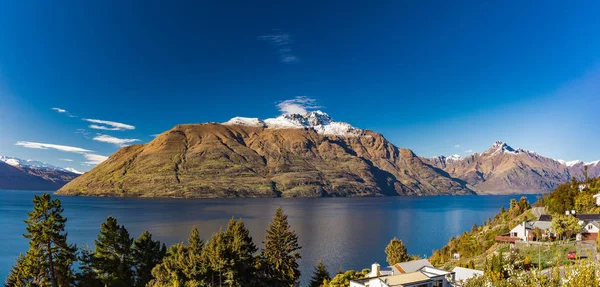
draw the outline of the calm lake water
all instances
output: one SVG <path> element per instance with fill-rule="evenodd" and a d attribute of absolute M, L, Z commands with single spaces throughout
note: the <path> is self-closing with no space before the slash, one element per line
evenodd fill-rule
<path fill-rule="evenodd" d="M 93 246 L 100 224 L 109 216 L 116 217 L 120 224 L 124 224 L 133 237 L 137 237 L 145 230 L 150 231 L 156 239 L 171 244 L 186 240 L 192 227 L 196 225 L 203 237 L 207 238 L 221 227 L 225 227 L 231 217 L 242 218 L 258 246 L 262 246 L 264 233 L 276 208 L 282 206 L 299 238 L 302 258 L 301 262 L 302 282 L 307 282 L 316 261 L 322 258 L 332 274 L 341 269 L 368 269 L 373 262 L 385 263 L 384 248 L 393 237 L 403 240 L 410 253 L 430 256 L 433 250 L 442 247 L 450 238 L 470 229 L 474 222 L 479 225 L 497 213 L 501 206 L 508 207 L 510 199 L 521 196 L 507 196 L 455 196 L 421 197 L 352 198 L 238 199 L 155 199 L 76 197 L 58 197 L 62 202 L 67 222 L 68 239 L 72 244 Z M 19 253 L 28 250 L 27 241 L 21 236 L 25 231 L 24 220 L 31 209 L 33 195 L 42 192 L 28 191 L 0 191 L 0 274 L 0 278 L 5 278 Z M 531 202 L 535 201 L 535 195 L 526 195 Z"/>

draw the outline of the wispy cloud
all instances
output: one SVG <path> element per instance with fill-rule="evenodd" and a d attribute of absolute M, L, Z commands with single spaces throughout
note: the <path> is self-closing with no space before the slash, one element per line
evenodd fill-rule
<path fill-rule="evenodd" d="M 300 60 L 299 57 L 294 54 L 291 48 L 293 41 L 293 37 L 288 33 L 279 32 L 275 33 L 258 37 L 259 40 L 262 40 L 267 42 L 276 48 L 277 54 L 279 55 L 281 62 L 288 64 L 296 63 Z"/>
<path fill-rule="evenodd" d="M 59 160 L 68 162 L 72 162 L 73 160 L 72 159 L 60 158 Z"/>
<path fill-rule="evenodd" d="M 92 123 L 94 123 L 88 126 L 93 129 L 106 130 L 114 131 L 129 130 L 134 130 L 135 126 L 117 122 L 104 120 L 83 118 L 85 119 L 82 120 L 87 121 Z"/>
<path fill-rule="evenodd" d="M 473 150 L 471 149 L 466 149 L 468 150 L 464 150 L 464 153 L 473 153 Z"/>
<path fill-rule="evenodd" d="M 50 109 L 53 110 L 59 113 L 67 115 L 69 117 L 77 117 L 73 115 L 65 109 L 54 107 Z"/>
<path fill-rule="evenodd" d="M 455 148 L 459 148 L 462 146 L 459 144 L 454 145 Z"/>
<path fill-rule="evenodd" d="M 276 105 L 283 114 L 304 114 L 309 110 L 314 109 L 321 108 L 321 106 L 316 105 L 316 99 L 311 98 L 304 96 L 299 96 L 292 99 L 286 100 L 279 103 Z"/>
<path fill-rule="evenodd" d="M 15 145 L 20 146 L 27 147 L 25 148 L 41 149 L 45 150 L 52 149 L 67 152 L 79 153 L 83 153 L 92 152 L 91 150 L 84 149 L 82 148 L 62 145 L 43 143 L 33 142 L 23 141 L 19 141 L 15 143 Z"/>
<path fill-rule="evenodd" d="M 129 139 L 119 138 L 107 135 L 99 134 L 93 138 L 93 140 L 101 142 L 109 143 L 122 147 L 134 142 L 141 141 L 138 139 Z"/>
<path fill-rule="evenodd" d="M 153 134 L 149 136 L 153 137 L 156 137 L 160 135 L 161 134 Z"/>
<path fill-rule="evenodd" d="M 83 164 L 90 165 L 97 165 L 109 158 L 106 156 L 94 154 L 84 154 L 84 156 L 87 161 L 85 162 L 83 162 Z"/>
<path fill-rule="evenodd" d="M 75 131 L 76 134 L 80 134 L 84 137 L 89 139 L 90 137 L 89 138 L 90 133 L 85 129 L 81 129 L 81 128 Z"/>

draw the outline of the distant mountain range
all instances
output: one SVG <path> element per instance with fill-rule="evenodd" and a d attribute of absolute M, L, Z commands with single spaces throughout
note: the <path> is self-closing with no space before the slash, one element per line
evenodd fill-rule
<path fill-rule="evenodd" d="M 24 160 L 12 157 L 0 156 L 0 189 L 31 190 L 56 190 L 82 173 L 72 168 L 63 168 L 37 161 L 29 160 Z"/>
<path fill-rule="evenodd" d="M 161 134 L 149 143 L 124 147 L 93 169 L 80 176 L 59 177 L 65 181 L 75 178 L 59 190 L 58 194 L 79 195 L 161 197 L 295 197 L 354 196 L 503 194 L 522 193 L 546 193 L 573 177 L 584 178 L 584 166 L 588 166 L 589 177 L 600 175 L 600 162 L 563 161 L 551 159 L 523 149 L 514 149 L 505 143 L 496 141 L 487 151 L 463 157 L 457 155 L 426 158 L 416 156 L 411 150 L 396 147 L 378 133 L 353 127 L 346 123 L 333 121 L 327 114 L 317 111 L 303 114 L 289 114 L 270 119 L 236 117 L 224 123 L 212 123 L 179 125 Z M 19 175 L 35 176 L 29 171 Z M 53 173 L 70 171 L 53 169 Z M 21 170 L 29 170 L 20 162 Z M 43 165 L 31 164 L 35 166 L 40 170 Z"/>
<path fill-rule="evenodd" d="M 584 166 L 588 166 L 588 176 L 595 177 L 600 175 L 600 166 L 599 161 L 585 163 L 581 161 L 570 161 L 556 160 L 542 156 L 534 152 L 521 149 L 514 149 L 505 143 L 500 141 L 495 143 L 487 150 L 482 153 L 475 153 L 464 158 L 457 155 L 447 157 L 439 156 L 428 159 L 431 164 L 447 172 L 450 176 L 466 181 L 469 186 L 480 194 L 530 193 L 544 193 L 552 190 L 562 183 L 567 182 L 573 177 L 584 179 Z"/>

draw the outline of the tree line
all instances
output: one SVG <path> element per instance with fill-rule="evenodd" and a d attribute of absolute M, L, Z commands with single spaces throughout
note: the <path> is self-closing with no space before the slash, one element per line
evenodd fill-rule
<path fill-rule="evenodd" d="M 5 283 L 7 287 L 35 286 L 46 287 L 80 286 L 93 287 L 127 287 L 131 286 L 168 287 L 233 286 L 273 286 L 278 287 L 297 286 L 300 275 L 298 262 L 300 258 L 298 238 L 288 223 L 288 219 L 281 208 L 277 209 L 266 232 L 262 249 L 257 248 L 242 220 L 231 219 L 225 230 L 221 229 L 205 242 L 201 238 L 198 229 L 194 227 L 186 243 L 178 243 L 168 248 L 146 231 L 137 239 L 133 239 L 123 225 L 119 225 L 118 220 L 110 216 L 100 225 L 100 232 L 94 242 L 94 249 L 82 248 L 68 243 L 65 228 L 67 219 L 62 215 L 63 211 L 60 200 L 56 199 L 52 200 L 49 194 L 33 196 L 33 211 L 28 213 L 26 232 L 23 236 L 29 240 L 29 249 L 18 257 Z"/>
<path fill-rule="evenodd" d="M 197 228 L 193 227 L 186 243 L 179 243 L 169 247 L 157 240 L 146 230 L 136 239 L 132 238 L 124 225 L 120 225 L 116 218 L 109 217 L 100 226 L 100 231 L 95 240 L 93 249 L 86 247 L 79 248 L 73 244 L 68 243 L 65 228 L 67 220 L 62 214 L 63 210 L 60 200 L 51 198 L 50 194 L 34 195 L 32 211 L 28 213 L 26 232 L 23 236 L 29 240 L 29 249 L 18 257 L 5 283 L 5 287 L 63 287 L 68 286 L 103 287 L 161 287 L 264 286 L 284 287 L 298 286 L 300 274 L 298 261 L 301 257 L 297 234 L 290 227 L 287 217 L 280 207 L 276 210 L 264 237 L 264 248 L 258 249 L 242 220 L 230 219 L 226 229 L 215 232 L 207 242 L 203 241 Z M 316 266 L 308 285 L 312 287 L 336 287 L 349 286 L 349 280 L 363 278 L 369 274 L 369 269 L 340 271 L 332 278 L 322 259 Z M 385 250 L 390 265 L 400 262 L 419 258 L 409 255 L 401 239 L 393 238 Z"/>

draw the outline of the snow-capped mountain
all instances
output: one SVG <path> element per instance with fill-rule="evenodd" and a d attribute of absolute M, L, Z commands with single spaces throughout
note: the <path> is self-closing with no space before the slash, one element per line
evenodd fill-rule
<path fill-rule="evenodd" d="M 13 157 L 0 156 L 0 189 L 31 190 L 57 190 L 71 180 L 83 173 L 71 168 L 63 168 L 42 162 L 31 160 L 24 160 Z"/>
<path fill-rule="evenodd" d="M 579 160 L 573 161 L 556 160 L 542 156 L 533 151 L 525 150 L 520 148 L 516 149 L 501 141 L 497 141 L 488 149 L 481 153 L 474 153 L 464 158 L 456 155 L 447 157 L 443 156 L 438 156 L 428 159 L 431 164 L 446 171 L 452 176 L 464 180 L 475 188 L 478 193 L 513 193 L 546 192 L 555 188 L 558 184 L 568 181 L 573 177 L 581 179 L 584 177 L 584 166 L 588 165 L 588 176 L 600 176 L 600 161 L 585 163 Z"/>
<path fill-rule="evenodd" d="M 45 171 L 50 171 L 54 170 L 59 171 L 69 172 L 77 174 L 82 174 L 84 173 L 76 170 L 76 169 L 68 167 L 69 168 L 64 168 L 53 165 L 43 162 L 32 160 L 25 160 L 13 157 L 0 156 L 0 160 L 12 166 L 17 167 L 21 167 Z"/>
<path fill-rule="evenodd" d="M 347 123 L 333 121 L 329 115 L 321 111 L 314 111 L 303 114 L 285 114 L 275 118 L 270 118 L 263 120 L 257 118 L 235 117 L 224 123 L 226 125 L 242 125 L 260 127 L 272 129 L 301 128 L 309 128 L 313 129 L 319 133 L 327 135 L 348 136 L 360 136 L 363 132 L 363 130 L 354 127 Z"/>

